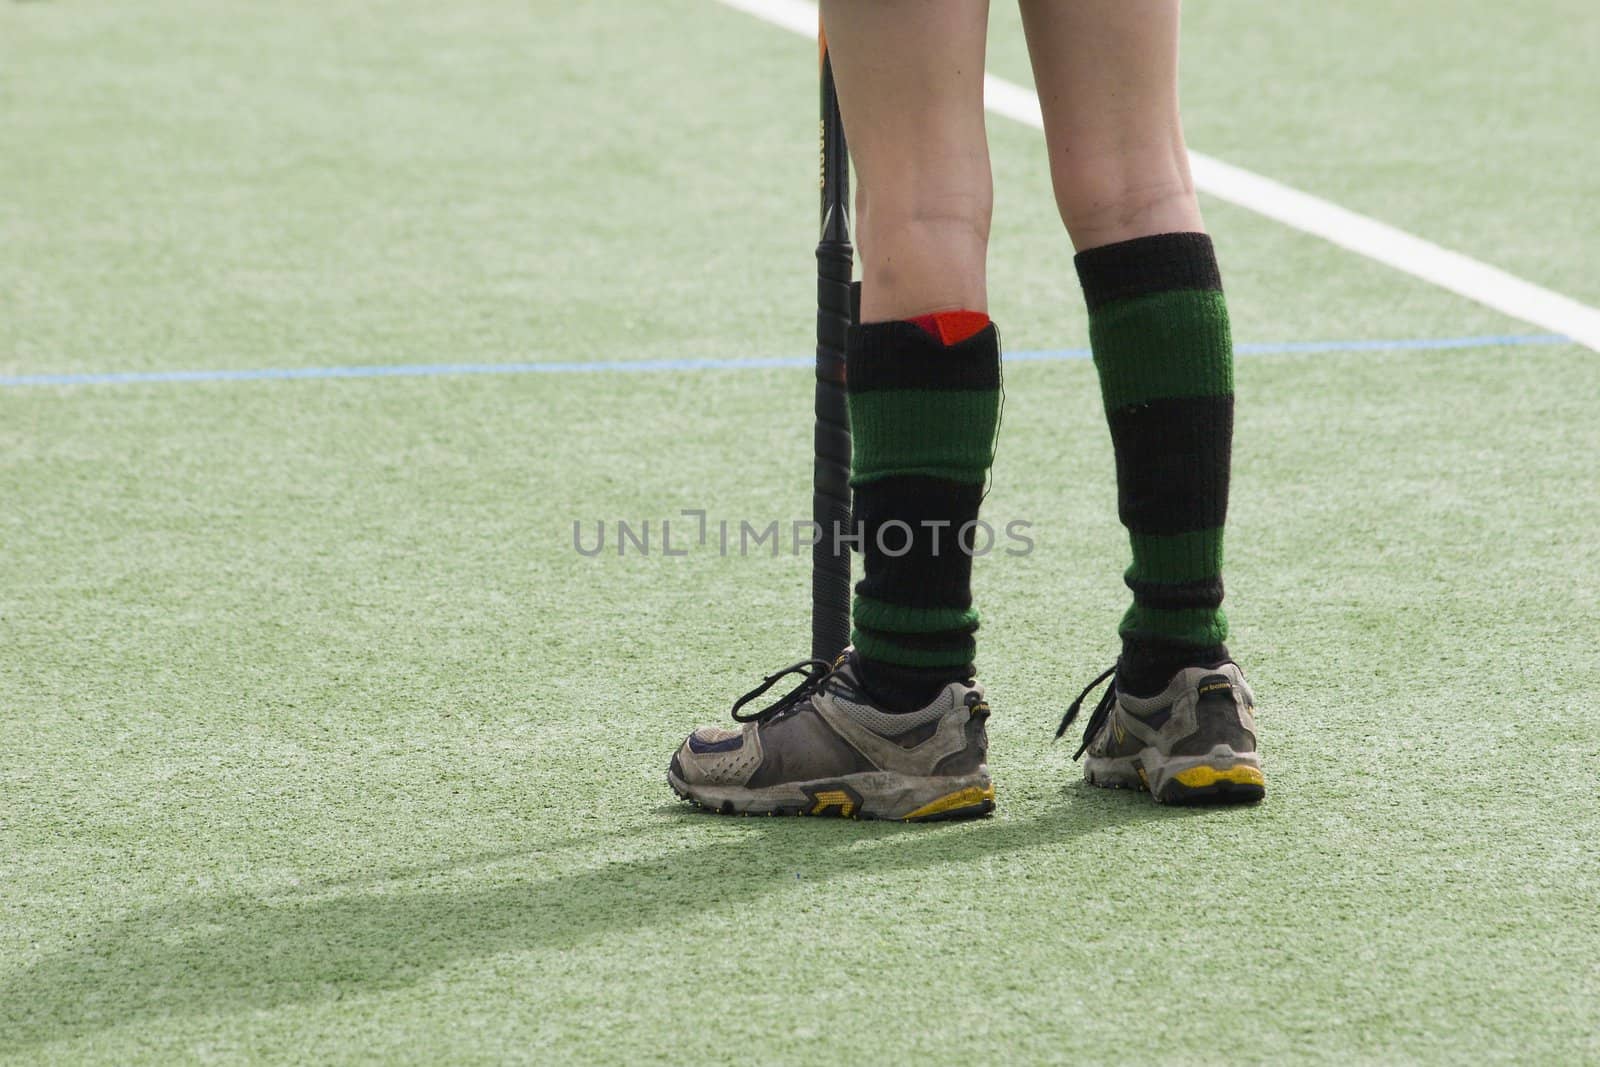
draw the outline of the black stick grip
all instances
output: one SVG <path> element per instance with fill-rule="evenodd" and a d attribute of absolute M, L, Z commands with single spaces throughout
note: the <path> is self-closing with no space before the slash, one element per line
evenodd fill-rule
<path fill-rule="evenodd" d="M 812 585 L 812 658 L 831 660 L 849 643 L 851 566 L 848 548 L 840 538 L 849 531 L 851 516 L 849 482 L 851 458 L 851 441 L 845 390 L 845 338 L 853 317 L 852 269 L 854 255 L 848 242 L 824 240 L 818 247 L 818 300 L 815 397 L 813 519 L 821 534 L 813 548 Z"/>
<path fill-rule="evenodd" d="M 841 536 L 848 533 L 851 521 L 850 477 L 851 443 L 845 387 L 846 334 L 855 317 L 857 291 L 852 284 L 853 262 L 848 211 L 850 178 L 849 156 L 830 61 L 824 42 L 820 69 L 821 167 L 819 188 L 820 242 L 817 249 L 818 297 L 815 399 L 813 518 L 820 536 L 813 548 L 812 585 L 812 657 L 832 661 L 850 641 L 850 558 Z"/>

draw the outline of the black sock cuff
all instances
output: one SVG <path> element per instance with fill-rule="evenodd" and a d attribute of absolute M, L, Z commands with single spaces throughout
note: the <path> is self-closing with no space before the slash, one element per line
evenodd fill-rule
<path fill-rule="evenodd" d="M 913 322 L 893 321 L 852 326 L 847 336 L 847 388 L 853 396 L 883 390 L 989 391 L 1000 388 L 999 333 L 992 323 L 962 341 L 948 346 Z"/>
<path fill-rule="evenodd" d="M 1204 233 L 1170 233 L 1143 237 L 1087 250 L 1076 255 L 1074 261 L 1090 312 L 1112 303 L 1163 292 L 1185 290 L 1222 291 L 1220 273 L 1210 237 Z"/>

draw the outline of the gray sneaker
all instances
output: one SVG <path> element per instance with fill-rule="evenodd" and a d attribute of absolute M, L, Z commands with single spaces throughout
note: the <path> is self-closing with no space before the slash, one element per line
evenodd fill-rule
<path fill-rule="evenodd" d="M 854 653 L 848 649 L 832 667 L 822 659 L 803 662 L 774 674 L 733 706 L 737 730 L 705 727 L 692 733 L 671 760 L 667 780 L 677 795 L 703 808 L 724 814 L 817 815 L 909 821 L 929 821 L 986 815 L 994 809 L 994 789 L 986 767 L 988 705 L 975 681 L 952 682 L 924 709 L 896 715 L 876 707 L 857 685 Z M 743 715 L 740 709 L 791 673 L 804 676 L 800 685 L 763 711 Z"/>
<path fill-rule="evenodd" d="M 1085 780 L 1096 787 L 1146 789 L 1158 802 L 1174 804 L 1251 803 L 1264 797 L 1265 784 L 1256 747 L 1253 695 L 1236 663 L 1228 662 L 1214 668 L 1188 668 L 1177 673 L 1162 693 L 1142 699 L 1117 692 L 1114 677 L 1091 716 L 1075 759 L 1087 753 L 1084 769 Z M 1114 676 L 1114 667 L 1092 682 L 1070 707 L 1057 732 L 1058 739 L 1076 717 L 1084 699 L 1101 682 Z"/>

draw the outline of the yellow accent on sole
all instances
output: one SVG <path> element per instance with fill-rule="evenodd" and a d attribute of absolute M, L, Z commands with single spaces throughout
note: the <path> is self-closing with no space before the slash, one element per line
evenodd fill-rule
<path fill-rule="evenodd" d="M 1222 771 L 1206 765 L 1200 765 L 1174 775 L 1174 781 L 1188 788 L 1203 788 L 1224 782 L 1234 784 L 1264 786 L 1264 776 L 1259 768 L 1246 765 L 1238 765 Z"/>
<path fill-rule="evenodd" d="M 983 787 L 973 786 L 956 791 L 939 798 L 905 815 L 901 818 L 908 821 L 963 808 L 978 805 L 986 801 L 993 802 L 995 795 L 993 783 Z"/>
<path fill-rule="evenodd" d="M 810 814 L 815 815 L 822 815 L 829 807 L 837 807 L 842 817 L 849 818 L 854 810 L 854 803 L 850 795 L 841 790 L 819 792 L 815 795 L 815 803 Z"/>

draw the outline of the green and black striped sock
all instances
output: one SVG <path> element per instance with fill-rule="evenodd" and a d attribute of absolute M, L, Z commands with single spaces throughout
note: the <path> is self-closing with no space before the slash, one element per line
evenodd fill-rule
<path fill-rule="evenodd" d="M 1119 628 L 1123 647 L 1118 669 L 1118 687 L 1135 694 L 1160 692 L 1179 669 L 1227 660 L 1228 623 L 1221 608 L 1223 539 L 1229 484 L 1234 399 L 1231 337 L 1220 275 L 1210 238 L 1202 233 L 1173 233 L 1140 238 L 1079 253 L 1076 264 L 1089 310 L 1091 342 L 1115 453 L 1119 516 L 1131 537 L 1133 561 L 1125 576 L 1134 600 Z"/>
<path fill-rule="evenodd" d="M 861 661 L 862 685 L 889 710 L 904 711 L 924 706 L 946 683 L 973 675 L 978 616 L 971 597 L 971 548 L 983 487 L 992 463 L 999 412 L 1000 378 L 998 334 L 985 314 L 953 311 L 908 322 L 868 323 L 851 328 L 847 344 L 847 396 L 853 439 L 852 477 L 854 517 L 861 535 L 864 572 L 854 597 L 852 641 Z"/>

